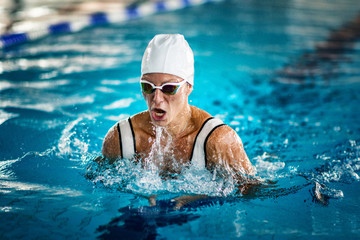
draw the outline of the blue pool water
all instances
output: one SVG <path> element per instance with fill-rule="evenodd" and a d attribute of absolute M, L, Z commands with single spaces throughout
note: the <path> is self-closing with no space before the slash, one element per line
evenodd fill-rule
<path fill-rule="evenodd" d="M 357 0 L 332 1 L 321 0 L 309 1 L 282 0 L 268 1 L 245 0 L 211 3 L 170 13 L 164 13 L 118 25 L 111 25 L 88 29 L 75 34 L 59 35 L 3 50 L 0 55 L 0 239 L 265 239 L 358 239 L 360 235 L 360 123 L 359 102 L 360 82 L 360 29 L 351 24 L 360 13 L 360 6 Z M 138 84 L 142 54 L 149 41 L 156 33 L 184 33 L 195 54 L 195 88 L 190 98 L 191 103 L 222 119 L 237 131 L 243 141 L 245 149 L 260 178 L 277 182 L 272 186 L 257 190 L 247 196 L 234 195 L 232 182 L 225 179 L 215 179 L 208 173 L 195 172 L 190 169 L 174 180 L 163 180 L 154 172 L 124 161 L 111 168 L 98 169 L 91 161 L 100 154 L 102 141 L 108 129 L 117 121 L 146 109 Z M 174 203 L 169 200 L 181 194 L 209 194 L 212 198 L 188 204 L 178 211 L 173 210 Z M 158 194 L 158 206 L 150 207 L 146 196 Z M 320 200 L 313 198 L 318 193 Z"/>

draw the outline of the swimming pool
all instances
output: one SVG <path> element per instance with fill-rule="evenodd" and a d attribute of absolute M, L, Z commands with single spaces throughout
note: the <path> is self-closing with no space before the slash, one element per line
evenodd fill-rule
<path fill-rule="evenodd" d="M 0 85 L 0 239 L 7 239 L 147 239 L 276 239 L 311 238 L 356 239 L 360 237 L 359 182 L 360 160 L 360 115 L 359 111 L 360 69 L 360 46 L 359 33 L 351 35 L 349 25 L 356 17 L 360 10 L 356 0 L 331 2 L 323 0 L 307 1 L 244 1 L 218 2 L 135 20 L 124 24 L 104 26 L 85 30 L 75 34 L 56 35 L 34 42 L 6 49 L 1 52 Z M 94 174 L 93 181 L 85 176 L 93 158 L 100 154 L 102 140 L 108 130 L 116 121 L 146 109 L 138 83 L 142 54 L 148 42 L 156 33 L 184 33 L 195 54 L 195 87 L 190 97 L 191 103 L 222 119 L 239 133 L 251 162 L 256 166 L 259 177 L 277 182 L 275 186 L 261 190 L 250 196 L 233 196 L 231 183 L 211 180 L 211 176 L 187 171 L 179 180 L 163 181 L 150 171 L 145 171 L 127 162 L 115 169 L 106 169 Z M 215 197 L 191 204 L 178 211 L 171 210 L 174 204 L 168 200 L 183 193 L 206 193 Z M 151 208 L 144 196 L 158 193 L 159 205 Z M 333 38 L 341 29 L 351 37 Z M 313 197 L 316 191 L 323 196 L 323 202 L 315 201 Z"/>

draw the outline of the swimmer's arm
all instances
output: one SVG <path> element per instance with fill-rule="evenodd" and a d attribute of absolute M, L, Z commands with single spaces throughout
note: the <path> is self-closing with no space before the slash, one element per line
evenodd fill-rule
<path fill-rule="evenodd" d="M 114 125 L 114 126 L 110 128 L 105 137 L 103 143 L 101 152 L 104 157 L 110 160 L 115 160 L 121 157 L 121 151 L 120 147 L 118 131 L 116 125 Z"/>
<path fill-rule="evenodd" d="M 216 129 L 210 136 L 206 145 L 208 165 L 207 167 L 210 169 L 218 169 L 225 170 L 226 173 L 229 173 L 240 181 L 244 181 L 248 182 L 248 177 L 253 176 L 254 172 L 253 166 L 249 160 L 247 155 L 245 151 L 241 140 L 237 133 L 230 127 L 225 125 Z M 252 178 L 253 183 L 258 181 Z"/>

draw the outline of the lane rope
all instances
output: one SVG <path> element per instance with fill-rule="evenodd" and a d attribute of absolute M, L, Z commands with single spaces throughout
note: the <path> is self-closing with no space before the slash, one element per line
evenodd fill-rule
<path fill-rule="evenodd" d="M 25 32 L 5 34 L 0 36 L 0 49 L 6 48 L 15 45 L 33 41 L 48 36 L 58 34 L 75 33 L 89 27 L 94 27 L 106 24 L 123 23 L 131 20 L 149 16 L 154 14 L 168 12 L 182 9 L 187 7 L 199 5 L 211 2 L 219 2 L 223 0 L 161 0 L 163 1 L 151 2 L 146 2 L 135 6 L 131 5 L 122 7 L 116 11 L 99 12 L 77 17 L 70 21 L 59 21 L 59 22 L 50 24 L 41 28 L 33 29 Z"/>

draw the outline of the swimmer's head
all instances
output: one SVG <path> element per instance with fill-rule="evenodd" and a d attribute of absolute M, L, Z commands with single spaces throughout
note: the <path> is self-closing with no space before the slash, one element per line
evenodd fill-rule
<path fill-rule="evenodd" d="M 193 53 L 188 43 L 185 39 L 183 35 L 177 34 L 158 34 L 151 40 L 146 49 L 142 60 L 141 71 L 142 75 L 149 73 L 165 73 L 174 75 L 186 80 L 189 84 L 194 85 L 194 58 Z"/>

